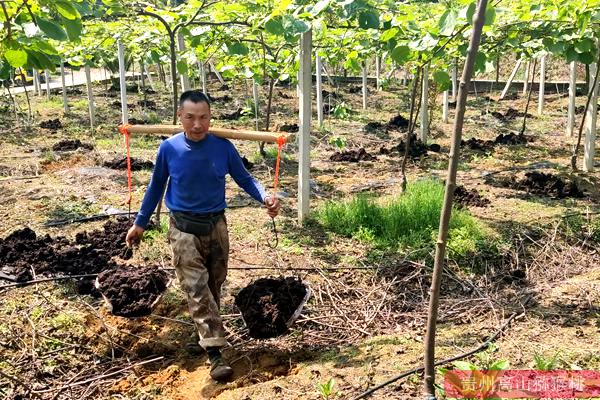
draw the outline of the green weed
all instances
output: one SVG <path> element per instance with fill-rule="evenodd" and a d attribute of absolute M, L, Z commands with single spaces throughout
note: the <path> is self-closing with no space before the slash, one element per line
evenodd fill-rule
<path fill-rule="evenodd" d="M 540 354 L 534 354 L 534 362 L 536 369 L 543 371 L 550 371 L 555 369 L 560 361 L 559 356 L 561 351 L 558 351 L 554 356 L 547 358 Z"/>
<path fill-rule="evenodd" d="M 334 385 L 335 383 L 332 377 L 325 383 L 318 383 L 317 386 L 320 395 L 321 395 L 322 399 L 327 400 L 331 398 L 334 394 Z"/>
<path fill-rule="evenodd" d="M 406 194 L 385 200 L 379 200 L 363 195 L 344 202 L 334 201 L 327 203 L 318 210 L 315 217 L 326 229 L 347 237 L 352 237 L 365 242 L 372 243 L 378 247 L 403 249 L 432 249 L 437 235 L 440 213 L 443 201 L 444 187 L 439 181 L 429 179 L 416 182 L 408 186 Z M 449 255 L 453 257 L 463 257 L 479 250 L 488 240 L 491 235 L 476 219 L 463 210 L 454 209 L 452 214 L 448 247 Z"/>

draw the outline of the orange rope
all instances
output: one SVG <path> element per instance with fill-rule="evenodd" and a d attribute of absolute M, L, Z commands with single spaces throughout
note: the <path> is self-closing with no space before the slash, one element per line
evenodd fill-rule
<path fill-rule="evenodd" d="M 274 198 L 278 197 L 277 196 L 277 191 L 279 172 L 281 154 L 282 148 L 286 141 L 285 137 L 282 135 L 277 138 L 278 150 L 275 172 L 274 181 Z"/>
<path fill-rule="evenodd" d="M 128 190 L 128 194 L 127 203 L 129 207 L 131 206 L 132 196 L 132 178 L 131 163 L 130 152 L 129 135 L 128 128 L 132 126 L 128 124 L 119 125 L 119 129 L 120 133 L 124 136 L 126 150 L 127 168 Z"/>

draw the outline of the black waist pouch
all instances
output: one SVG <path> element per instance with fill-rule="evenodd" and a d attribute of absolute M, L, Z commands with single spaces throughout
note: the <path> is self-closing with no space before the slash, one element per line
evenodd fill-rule
<path fill-rule="evenodd" d="M 208 214 L 198 214 L 182 212 L 170 212 L 177 229 L 183 232 L 201 236 L 205 236 L 210 234 L 218 222 L 224 215 L 224 211 Z"/>

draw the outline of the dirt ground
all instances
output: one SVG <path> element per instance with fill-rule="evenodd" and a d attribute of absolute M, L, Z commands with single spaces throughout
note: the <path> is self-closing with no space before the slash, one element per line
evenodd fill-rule
<path fill-rule="evenodd" d="M 279 245 L 275 250 L 268 247 L 272 237 L 270 221 L 264 210 L 231 181 L 227 184 L 228 220 L 231 245 L 229 276 L 224 286 L 222 312 L 231 345 L 224 352 L 236 371 L 232 382 L 220 385 L 209 378 L 206 356 L 185 350 L 193 330 L 184 296 L 174 281 L 149 317 L 125 318 L 109 314 L 101 298 L 79 294 L 70 280 L 0 288 L 0 394 L 7 398 L 73 399 L 77 398 L 156 399 L 350 399 L 374 385 L 421 364 L 432 254 L 416 260 L 406 250 L 380 249 L 358 238 L 341 237 L 312 222 L 301 227 L 296 221 L 297 147 L 293 142 L 284 146 L 278 195 L 283 201 L 282 217 L 278 217 Z M 469 261 L 449 262 L 444 272 L 436 357 L 442 359 L 478 347 L 512 314 L 519 314 L 488 350 L 468 359 L 483 368 L 498 360 L 507 360 L 514 369 L 535 368 L 534 357 L 556 358 L 555 368 L 600 369 L 600 255 L 590 227 L 598 222 L 600 173 L 571 172 L 568 166 L 573 139 L 565 136 L 567 97 L 563 94 L 547 94 L 544 115 L 537 115 L 537 104 L 532 104 L 525 134 L 531 141 L 522 145 L 496 145 L 487 152 L 462 148 L 457 182 L 486 200 L 465 207 L 502 240 L 499 254 L 481 254 Z M 112 210 L 127 212 L 127 172 L 104 167 L 105 163 L 124 157 L 124 143 L 116 129 L 120 119 L 115 94 L 99 84 L 95 89 L 99 125 L 94 133 L 88 127 L 86 99 L 81 95 L 71 98 L 71 113 L 64 116 L 60 97 L 33 97 L 34 123 L 30 130 L 14 124 L 9 114 L 0 114 L 3 130 L 0 140 L 0 239 L 25 226 L 39 234 L 74 239 L 77 233 L 101 228 L 105 220 L 47 226 L 57 221 L 80 218 Z M 360 93 L 349 93 L 355 84 L 325 85 L 325 89 L 340 94 L 350 111 L 348 117 L 340 120 L 328 114 L 323 128 L 314 123 L 311 138 L 311 207 L 313 211 L 330 199 L 346 199 L 363 192 L 386 197 L 401 193 L 400 157 L 396 151 L 381 155 L 380 148 L 397 146 L 405 136 L 396 129 L 363 129 L 367 123 L 384 125 L 399 113 L 408 117 L 408 88 L 396 87 L 381 92 L 371 88 L 367 111 L 362 112 Z M 250 339 L 233 299 L 239 290 L 260 277 L 297 276 L 309 285 L 312 294 L 302 314 L 287 335 L 271 339 Z M 524 112 L 526 99 L 519 93 L 514 100 L 496 101 L 500 93 L 481 93 L 469 97 L 463 139 L 493 140 L 500 134 L 518 133 L 523 117 L 503 118 L 509 108 Z M 432 97 L 430 144 L 438 144 L 441 150 L 409 160 L 408 182 L 427 177 L 445 178 L 452 125 L 441 123 L 440 99 Z M 506 179 L 522 180 L 529 171 L 547 172 L 576 183 L 583 192 L 583 197 L 550 196 L 501 184 Z M 218 117 L 236 112 L 251 94 L 242 82 L 225 92 L 216 81 L 210 83 L 210 94 L 223 100 L 213 102 L 214 126 L 254 128 L 253 117 L 222 121 Z M 164 218 L 161 228 L 150 231 L 127 264 L 163 266 L 172 275 Z M 131 116 L 143 121 L 170 123 L 168 90 L 157 87 L 159 94 L 147 94 L 156 110 L 142 107 L 144 96 L 130 93 Z M 251 172 L 272 191 L 276 149 L 267 144 L 267 158 L 259 157 L 257 143 L 235 142 L 240 153 L 254 163 Z M 276 87 L 272 128 L 298 122 L 295 88 Z M 421 392 L 421 376 L 413 375 L 376 392 L 374 399 L 413 399 Z M 161 138 L 132 136 L 131 151 L 136 160 L 152 162 Z M 133 172 L 133 211 L 138 209 L 152 170 L 142 169 Z M 345 143 L 343 151 L 364 149 L 376 159 L 334 163 L 329 158 L 340 149 L 335 143 Z M 67 139 L 93 145 L 70 150 L 52 146 Z M 49 130 L 38 125 L 58 117 L 61 123 L 51 122 Z M 331 110 L 341 100 L 325 99 Z M 331 394 L 321 386 L 333 379 Z M 584 104 L 585 97 L 577 97 L 577 106 Z M 573 224 L 571 215 L 582 217 Z"/>

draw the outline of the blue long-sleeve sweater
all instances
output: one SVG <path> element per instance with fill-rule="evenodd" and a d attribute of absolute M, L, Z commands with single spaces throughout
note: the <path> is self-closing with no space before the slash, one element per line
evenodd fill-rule
<path fill-rule="evenodd" d="M 145 228 L 160 199 L 164 187 L 170 177 L 165 197 L 166 206 L 172 211 L 184 211 L 198 213 L 209 213 L 221 211 L 226 208 L 225 195 L 225 177 L 228 173 L 239 186 L 260 203 L 264 203 L 266 195 L 264 188 L 247 171 L 238 152 L 230 141 L 209 134 L 201 141 L 193 141 L 186 138 L 184 133 L 179 133 L 162 142 L 159 148 L 152 177 L 146 192 L 139 212 L 135 221 L 136 225 Z"/>

